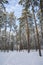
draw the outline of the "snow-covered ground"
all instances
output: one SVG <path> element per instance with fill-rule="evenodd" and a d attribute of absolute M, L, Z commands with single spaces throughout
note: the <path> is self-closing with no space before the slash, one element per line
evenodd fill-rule
<path fill-rule="evenodd" d="M 38 51 L 36 53 L 35 50 L 31 50 L 29 54 L 26 50 L 25 51 L 21 51 L 20 52 L 18 51 L 19 52 L 15 51 L 11 52 L 13 51 L 5 52 L 1 52 L 0 50 L 0 65 L 43 65 L 43 50 L 41 51 L 42 53 L 42 57 L 40 57 Z"/>

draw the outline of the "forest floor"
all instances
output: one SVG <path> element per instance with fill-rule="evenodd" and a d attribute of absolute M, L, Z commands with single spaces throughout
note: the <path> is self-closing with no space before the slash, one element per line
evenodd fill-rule
<path fill-rule="evenodd" d="M 24 50 L 22 51 L 18 52 L 20 51 L 15 51 L 3 52 L 0 51 L 0 65 L 43 65 L 43 50 L 41 50 L 42 56 L 40 58 L 38 50 L 37 53 L 35 50 L 31 50 L 29 53 L 25 50 Z"/>

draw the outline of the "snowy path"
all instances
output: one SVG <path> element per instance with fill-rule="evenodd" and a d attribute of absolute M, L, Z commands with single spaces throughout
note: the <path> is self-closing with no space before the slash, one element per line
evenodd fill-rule
<path fill-rule="evenodd" d="M 38 52 L 36 52 L 32 50 L 32 52 L 31 50 L 29 54 L 27 51 L 22 52 L 24 51 L 21 52 L 13 51 L 14 52 L 10 51 L 9 53 L 5 52 L 1 52 L 0 50 L 0 65 L 43 65 L 43 50 L 42 53 L 42 57 L 39 56 Z"/>

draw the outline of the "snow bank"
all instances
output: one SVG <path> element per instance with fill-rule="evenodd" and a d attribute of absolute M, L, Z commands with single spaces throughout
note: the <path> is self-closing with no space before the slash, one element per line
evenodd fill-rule
<path fill-rule="evenodd" d="M 29 51 L 31 52 L 29 53 L 25 50 L 20 52 L 18 51 L 19 52 L 15 51 L 12 52 L 11 50 L 9 53 L 5 52 L 0 52 L 0 65 L 43 65 L 43 49 L 42 52 L 42 57 L 39 56 L 38 51 L 36 52 L 33 50 Z"/>

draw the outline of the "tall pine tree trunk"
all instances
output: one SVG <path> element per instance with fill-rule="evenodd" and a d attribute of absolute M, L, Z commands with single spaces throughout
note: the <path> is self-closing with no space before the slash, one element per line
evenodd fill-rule
<path fill-rule="evenodd" d="M 26 18 L 26 27 L 27 39 L 27 43 L 28 53 L 30 51 L 30 47 L 29 38 L 29 25 L 28 27 L 29 23 L 28 25 L 27 15 Z"/>
<path fill-rule="evenodd" d="M 42 40 L 43 38 L 43 28 L 42 30 L 43 26 L 43 0 L 40 0 L 40 6 L 42 15 L 41 16 L 41 29 L 42 33 L 41 31 L 42 35 Z"/>
<path fill-rule="evenodd" d="M 42 14 L 43 17 L 43 0 L 40 0 L 40 6 Z"/>
<path fill-rule="evenodd" d="M 6 42 L 7 42 L 6 31 L 7 27 L 6 26 L 6 21 L 5 24 L 5 50 L 6 48 Z"/>
<path fill-rule="evenodd" d="M 20 40 L 20 47 L 19 52 L 21 48 L 21 23 L 20 25 L 20 29 L 19 27 L 20 36 L 19 34 Z"/>
<path fill-rule="evenodd" d="M 39 35 L 37 25 L 35 16 L 34 11 L 34 6 L 32 6 L 33 15 L 35 24 L 36 31 L 37 37 L 38 46 L 39 52 L 40 57 L 41 55 L 41 48 L 39 39 Z"/>
<path fill-rule="evenodd" d="M 34 35 L 35 46 L 36 52 L 37 50 L 37 46 L 36 37 L 34 27 L 33 29 Z"/>

